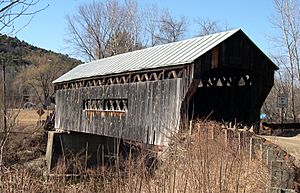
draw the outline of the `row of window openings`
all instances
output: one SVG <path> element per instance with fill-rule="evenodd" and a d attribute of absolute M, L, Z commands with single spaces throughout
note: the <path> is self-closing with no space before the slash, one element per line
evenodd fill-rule
<path fill-rule="evenodd" d="M 127 112 L 128 108 L 128 100 L 126 99 L 85 99 L 83 102 L 83 109 L 85 110 L 89 110 L 106 111 L 125 112 Z"/>

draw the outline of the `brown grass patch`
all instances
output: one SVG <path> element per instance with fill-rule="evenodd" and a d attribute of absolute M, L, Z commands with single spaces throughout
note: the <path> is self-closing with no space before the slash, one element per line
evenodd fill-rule
<path fill-rule="evenodd" d="M 5 166 L 11 166 L 17 164 L 22 164 L 34 159 L 41 157 L 45 153 L 46 147 L 46 132 L 42 127 L 38 125 L 38 121 L 39 117 L 36 112 L 36 110 L 18 109 L 8 109 L 7 112 L 8 117 L 7 126 L 9 135 L 5 135 L 5 132 L 0 133 L 0 139 L 7 136 L 7 139 L 3 149 L 3 162 Z M 3 127 L 2 129 L 0 124 L 0 130 L 2 131 Z M 45 118 L 46 115 L 42 116 Z"/>
<path fill-rule="evenodd" d="M 15 112 L 19 111 L 19 114 L 17 119 L 18 123 L 18 125 L 26 127 L 26 126 L 30 126 L 33 127 L 37 126 L 39 121 L 40 121 L 40 118 L 38 114 L 36 109 L 30 110 L 32 109 L 19 109 L 21 110 L 14 109 Z M 50 112 L 50 111 L 45 110 L 44 109 L 45 113 L 41 118 L 41 120 L 45 120 L 48 114 L 49 116 Z"/>

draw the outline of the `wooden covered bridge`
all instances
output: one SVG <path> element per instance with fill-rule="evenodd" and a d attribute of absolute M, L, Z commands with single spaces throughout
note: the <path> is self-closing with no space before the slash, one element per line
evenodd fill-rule
<path fill-rule="evenodd" d="M 157 145 L 166 145 L 171 134 L 179 130 L 190 118 L 205 117 L 209 115 L 210 119 L 221 121 L 236 121 L 251 124 L 259 121 L 260 108 L 273 85 L 274 73 L 277 67 L 245 34 L 242 30 L 238 29 L 153 47 L 118 55 L 88 63 L 81 64 L 54 81 L 56 92 L 56 111 L 55 128 L 59 130 L 90 134 L 128 140 Z"/>

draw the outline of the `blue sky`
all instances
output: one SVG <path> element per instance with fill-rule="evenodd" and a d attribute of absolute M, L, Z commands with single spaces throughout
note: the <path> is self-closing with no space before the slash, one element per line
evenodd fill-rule
<path fill-rule="evenodd" d="M 218 21 L 220 24 L 225 23 L 231 28 L 240 28 L 267 54 L 271 52 L 270 42 L 268 37 L 274 33 L 274 30 L 271 24 L 270 19 L 275 10 L 274 9 L 273 0 L 211 0 L 207 1 L 201 0 L 138 0 L 139 5 L 144 7 L 153 3 L 157 4 L 158 8 L 168 8 L 174 16 L 184 16 L 190 20 L 189 35 L 194 34 L 196 30 L 192 23 L 195 18 L 209 18 Z M 70 51 L 65 44 L 64 40 L 67 34 L 66 15 L 74 13 L 78 5 L 92 1 L 90 0 L 41 0 L 40 7 L 47 4 L 51 5 L 47 9 L 35 16 L 29 25 L 15 35 L 20 39 L 39 47 L 54 51 L 72 55 Z M 23 22 L 21 19 L 19 22 Z"/>

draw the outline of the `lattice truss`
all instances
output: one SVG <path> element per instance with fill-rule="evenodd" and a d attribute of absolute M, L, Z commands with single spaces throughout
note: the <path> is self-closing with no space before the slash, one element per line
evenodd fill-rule
<path fill-rule="evenodd" d="M 224 72 L 226 73 L 211 73 L 203 76 L 199 84 L 199 87 L 230 87 L 247 86 L 251 86 L 253 83 L 253 79 L 252 75 L 249 74 L 251 73 L 230 73 Z"/>
<path fill-rule="evenodd" d="M 128 100 L 126 99 L 85 99 L 83 103 L 83 108 L 84 110 L 103 111 L 127 112 L 128 108 Z"/>
<path fill-rule="evenodd" d="M 84 80 L 72 82 L 68 82 L 60 84 L 56 84 L 55 87 L 56 90 L 67 89 L 76 89 L 84 87 L 89 87 L 107 85 L 123 84 L 140 82 L 155 81 L 170 79 L 182 78 L 186 77 L 186 68 L 180 68 L 169 70 L 162 70 L 149 72 L 130 74 L 116 76 L 110 77 L 102 77 L 96 78 L 89 80 Z"/>

